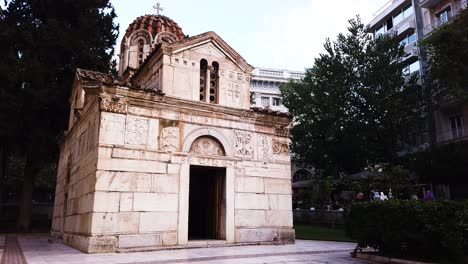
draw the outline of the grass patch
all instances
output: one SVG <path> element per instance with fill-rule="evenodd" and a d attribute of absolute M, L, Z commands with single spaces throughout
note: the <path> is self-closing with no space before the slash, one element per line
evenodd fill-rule
<path fill-rule="evenodd" d="M 351 242 L 355 242 L 345 235 L 344 227 L 339 226 L 332 228 L 325 226 L 314 224 L 299 224 L 294 226 L 295 230 L 297 239 L 313 240 L 336 241 Z"/>

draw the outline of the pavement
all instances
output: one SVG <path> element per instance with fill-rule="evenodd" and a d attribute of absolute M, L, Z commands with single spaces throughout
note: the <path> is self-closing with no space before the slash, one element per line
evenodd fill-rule
<path fill-rule="evenodd" d="M 22 237 L 8 236 L 5 240 L 5 244 L 1 264 L 19 263 L 40 264 L 55 264 L 62 263 L 66 264 L 113 263 L 125 264 L 129 263 L 152 264 L 174 263 L 225 264 L 281 264 L 322 263 L 372 263 L 367 261 L 351 258 L 349 253 L 356 247 L 355 243 L 296 240 L 296 244 L 290 245 L 240 246 L 204 248 L 198 248 L 125 253 L 87 254 L 60 243 L 49 243 L 46 237 Z M 0 255 L 2 249 L 0 246 Z"/>

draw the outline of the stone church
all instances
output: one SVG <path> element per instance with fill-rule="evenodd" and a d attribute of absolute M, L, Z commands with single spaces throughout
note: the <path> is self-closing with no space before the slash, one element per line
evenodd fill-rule
<path fill-rule="evenodd" d="M 293 243 L 291 187 L 291 170 L 289 148 L 289 132 L 291 118 L 289 114 L 250 107 L 250 79 L 253 68 L 215 32 L 206 32 L 189 38 L 176 23 L 168 17 L 159 14 L 138 17 L 130 24 L 122 41 L 118 77 L 82 69 L 77 69 L 70 99 L 71 107 L 68 130 L 61 142 L 52 230 L 52 235 L 63 238 L 64 243 L 85 252 L 121 252 L 170 248 L 239 244 L 280 243 Z"/>

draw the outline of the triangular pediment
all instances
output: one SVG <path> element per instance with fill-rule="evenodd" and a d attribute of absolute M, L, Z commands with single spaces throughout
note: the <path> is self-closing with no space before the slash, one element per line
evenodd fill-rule
<path fill-rule="evenodd" d="M 212 32 L 207 32 L 202 34 L 185 39 L 182 41 L 170 44 L 171 49 L 173 54 L 181 53 L 187 50 L 197 51 L 203 53 L 209 54 L 215 57 L 223 58 L 226 57 L 239 67 L 243 72 L 250 73 L 253 69 L 253 67 L 245 61 L 245 59 L 233 49 L 220 37 L 216 33 Z"/>
<path fill-rule="evenodd" d="M 209 42 L 194 48 L 190 49 L 192 50 L 201 53 L 209 54 L 209 55 L 220 58 L 229 57 L 229 55 L 224 51 L 219 49 L 219 47 L 215 46 L 215 44 L 211 42 Z"/>

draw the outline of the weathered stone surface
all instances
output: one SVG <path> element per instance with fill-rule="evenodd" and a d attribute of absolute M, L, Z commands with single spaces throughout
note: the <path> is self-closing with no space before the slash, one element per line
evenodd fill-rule
<path fill-rule="evenodd" d="M 159 121 L 156 119 L 151 118 L 149 121 L 149 130 L 147 148 L 150 149 L 156 149 L 158 148 L 158 144 L 159 126 Z"/>
<path fill-rule="evenodd" d="M 273 168 L 252 167 L 246 167 L 245 170 L 245 176 L 262 177 L 280 178 L 287 179 L 291 180 L 291 171 L 287 169 Z"/>
<path fill-rule="evenodd" d="M 96 177 L 96 190 L 101 191 L 131 192 L 148 192 L 152 191 L 152 187 L 153 175 L 148 173 L 122 172 L 98 171 Z"/>
<path fill-rule="evenodd" d="M 121 193 L 120 198 L 120 204 L 119 211 L 121 212 L 132 211 L 133 209 L 133 193 Z"/>
<path fill-rule="evenodd" d="M 236 193 L 235 196 L 235 205 L 236 209 L 267 209 L 269 208 L 268 201 L 268 195 L 262 194 L 240 193 Z"/>
<path fill-rule="evenodd" d="M 112 154 L 108 157 L 123 159 L 149 160 L 154 161 L 159 161 L 166 162 L 170 160 L 170 154 L 157 152 L 153 151 L 148 151 L 135 149 L 117 148 L 112 148 Z"/>
<path fill-rule="evenodd" d="M 292 213 L 290 210 L 284 211 L 272 210 L 268 210 L 270 211 L 266 211 L 266 226 L 290 227 L 294 226 L 293 225 L 293 220 Z"/>
<path fill-rule="evenodd" d="M 244 227 L 253 227 L 264 226 L 265 224 L 265 211 L 263 210 L 236 210 L 235 213 L 235 226 Z"/>
<path fill-rule="evenodd" d="M 177 230 L 177 212 L 140 212 L 139 232 L 142 233 L 148 232 L 169 231 L 173 231 Z"/>
<path fill-rule="evenodd" d="M 92 234 L 111 234 L 134 233 L 138 233 L 139 213 L 135 212 L 120 212 L 118 213 L 92 213 Z"/>
<path fill-rule="evenodd" d="M 274 210 L 291 210 L 292 206 L 292 199 L 291 195 L 280 195 L 270 194 L 269 196 L 268 194 L 269 200 L 269 209 Z"/>
<path fill-rule="evenodd" d="M 118 242 L 117 237 L 113 236 L 94 236 L 89 238 L 89 244 L 87 253 L 102 253 L 113 252 L 116 250 Z"/>
<path fill-rule="evenodd" d="M 290 194 L 292 193 L 291 184 L 291 180 L 289 179 L 278 179 L 264 178 L 265 189 L 265 193 L 280 194 Z"/>
<path fill-rule="evenodd" d="M 151 212 L 158 211 L 162 212 L 165 211 L 178 211 L 178 194 L 147 193 L 134 193 L 133 211 L 147 211 Z"/>
<path fill-rule="evenodd" d="M 177 175 L 165 174 L 154 174 L 154 179 L 153 181 L 154 185 L 153 190 L 158 193 L 178 193 L 179 191 L 179 176 Z"/>
<path fill-rule="evenodd" d="M 143 118 L 131 116 L 127 116 L 126 124 L 125 139 L 125 144 L 137 147 L 146 147 L 147 142 L 149 125 L 149 121 L 147 118 Z"/>
<path fill-rule="evenodd" d="M 162 244 L 165 246 L 169 246 L 176 245 L 177 243 L 177 232 L 164 232 L 162 238 Z"/>
<path fill-rule="evenodd" d="M 106 144 L 123 145 L 124 141 L 125 123 L 126 117 L 125 115 L 112 113 L 103 112 L 101 115 L 101 120 L 99 138 L 99 142 L 102 144 Z"/>
<path fill-rule="evenodd" d="M 171 174 L 179 174 L 180 172 L 180 164 L 168 164 L 168 173 Z"/>
<path fill-rule="evenodd" d="M 263 178 L 257 177 L 236 177 L 235 182 L 236 180 L 236 184 L 235 191 L 238 192 L 259 193 L 264 193 L 264 182 Z"/>
<path fill-rule="evenodd" d="M 120 235 L 119 238 L 119 248 L 144 247 L 157 246 L 161 245 L 161 235 L 159 234 L 144 234 L 142 235 Z"/>
<path fill-rule="evenodd" d="M 284 243 L 290 244 L 294 244 L 295 242 L 295 230 L 291 228 L 284 228 L 282 229 L 278 229 L 279 240 Z"/>
<path fill-rule="evenodd" d="M 96 212 L 119 212 L 120 194 L 119 192 L 95 192 L 94 195 L 94 202 L 93 211 Z"/>
<path fill-rule="evenodd" d="M 267 229 L 257 228 L 255 229 L 236 229 L 236 242 L 267 242 L 278 241 L 278 234 L 277 230 L 273 229 Z"/>
<path fill-rule="evenodd" d="M 118 159 L 102 159 L 98 161 L 97 169 L 100 170 L 115 171 L 136 172 L 159 173 L 167 173 L 167 164 L 162 162 L 154 161 L 140 160 Z"/>

